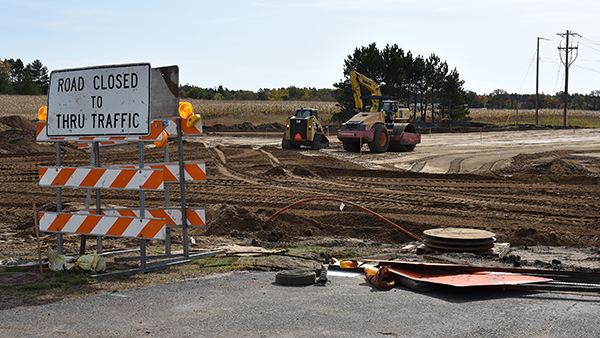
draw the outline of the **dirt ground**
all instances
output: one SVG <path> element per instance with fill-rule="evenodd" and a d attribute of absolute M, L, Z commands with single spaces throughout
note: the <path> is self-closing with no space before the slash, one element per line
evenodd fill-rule
<path fill-rule="evenodd" d="M 279 210 L 302 199 L 321 197 L 347 200 L 378 213 L 418 237 L 428 228 L 465 227 L 492 231 L 498 243 L 511 243 L 513 257 L 510 262 L 498 262 L 497 258 L 484 258 L 482 263 L 472 254 L 446 254 L 438 258 L 445 261 L 462 262 L 466 257 L 477 264 L 521 263 L 538 268 L 555 268 L 558 260 L 566 270 L 597 269 L 600 250 L 600 191 L 597 186 L 600 175 L 600 149 L 557 149 L 542 146 L 546 151 L 522 152 L 505 150 L 501 156 L 496 145 L 484 151 L 496 156 L 494 161 L 474 162 L 485 157 L 472 152 L 467 143 L 462 143 L 456 152 L 464 155 L 447 160 L 445 167 L 436 162 L 443 154 L 433 157 L 432 152 L 440 147 L 435 136 L 424 135 L 424 142 L 412 153 L 348 154 L 331 138 L 331 148 L 316 152 L 307 150 L 291 151 L 279 148 L 280 134 L 263 132 L 256 135 L 247 132 L 233 138 L 212 132 L 198 138 L 186 140 L 183 146 L 185 161 L 206 161 L 206 182 L 186 184 L 187 205 L 206 207 L 207 228 L 189 230 L 196 242 L 191 249 L 212 249 L 232 244 L 276 248 L 315 245 L 370 254 L 396 252 L 414 240 L 378 218 L 350 205 L 340 210 L 340 202 L 316 201 L 302 204 L 282 213 L 269 222 L 264 221 Z M 56 156 L 54 144 L 36 144 L 34 123 L 19 117 L 0 117 L 0 260 L 34 257 L 37 249 L 32 208 L 35 201 L 38 210 L 56 210 L 56 189 L 38 186 L 38 167 L 44 165 L 54 165 Z M 138 162 L 138 148 L 101 150 L 100 164 L 133 164 Z M 114 190 L 101 190 L 102 203 L 124 207 L 139 207 L 139 193 Z M 90 152 L 63 143 L 61 158 L 63 166 L 89 166 Z M 65 210 L 73 210 L 85 203 L 85 189 L 61 189 Z M 138 241 L 130 239 L 104 238 L 104 249 L 140 247 Z M 147 147 L 144 154 L 146 163 L 164 162 L 163 149 Z M 65 253 L 76 254 L 80 246 L 80 235 L 65 235 Z M 164 206 L 164 193 L 146 193 L 146 207 Z M 41 234 L 42 246 L 56 248 L 56 234 Z M 94 292 L 123 288 L 103 281 L 97 284 Z M 180 205 L 178 185 L 171 188 L 171 205 Z M 181 233 L 173 230 L 173 246 L 181 245 Z M 177 145 L 170 142 L 170 160 L 176 161 Z M 89 239 L 87 249 L 94 250 L 97 241 Z M 150 242 L 150 248 L 161 248 L 164 242 Z M 475 141 L 484 136 L 472 132 Z M 420 259 L 415 254 L 406 259 Z"/>

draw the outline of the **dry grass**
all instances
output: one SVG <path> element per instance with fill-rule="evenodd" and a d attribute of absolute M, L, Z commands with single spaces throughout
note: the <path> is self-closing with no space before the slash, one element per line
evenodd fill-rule
<path fill-rule="evenodd" d="M 47 96 L 43 95 L 38 96 L 22 95 L 0 95 L 0 116 L 20 115 L 32 119 L 37 119 L 37 115 L 39 108 L 47 104 Z"/>
<path fill-rule="evenodd" d="M 339 111 L 339 107 L 337 107 L 335 102 L 289 101 L 226 101 L 183 99 L 193 105 L 195 113 L 201 114 L 204 125 L 209 125 L 222 124 L 229 125 L 250 122 L 254 124 L 272 123 L 277 122 L 284 123 L 287 116 L 292 115 L 297 108 L 302 107 L 307 107 L 319 109 L 319 118 L 325 122 L 330 121 L 333 114 Z"/>
<path fill-rule="evenodd" d="M 500 109 L 496 110 L 490 109 L 470 109 L 470 115 L 473 122 L 479 122 L 503 125 L 513 125 L 517 123 L 517 110 L 512 110 Z M 573 126 L 580 126 L 586 128 L 592 128 L 600 127 L 600 111 L 582 110 L 568 110 L 568 125 Z M 538 122 L 541 125 L 556 126 L 563 126 L 564 122 L 564 111 L 561 109 L 540 109 L 538 112 Z M 518 110 L 518 124 L 535 124 L 535 109 Z"/>
<path fill-rule="evenodd" d="M 299 107 L 318 108 L 320 119 L 326 124 L 330 123 L 333 114 L 340 111 L 335 102 L 281 101 L 226 101 L 183 99 L 192 104 L 196 113 L 201 114 L 204 125 L 211 126 L 217 124 L 233 125 L 245 122 L 249 122 L 256 125 L 277 122 L 284 123 L 287 116 L 292 114 Z M 0 95 L 0 116 L 21 115 L 31 119 L 36 119 L 38 109 L 42 106 L 47 104 L 46 96 L 6 95 Z M 509 125 L 517 123 L 517 112 L 512 110 L 470 109 L 470 114 L 472 121 L 504 125 Z M 600 127 L 600 111 L 568 110 L 568 124 L 584 127 L 593 128 Z M 563 111 L 559 109 L 541 109 L 538 113 L 539 124 L 544 125 L 563 126 Z M 518 110 L 518 124 L 535 124 L 535 110 Z"/>
<path fill-rule="evenodd" d="M 292 114 L 298 107 L 303 107 L 318 108 L 321 120 L 326 121 L 330 121 L 333 114 L 340 111 L 335 102 L 277 101 L 223 101 L 188 99 L 183 99 L 192 104 L 195 112 L 201 114 L 204 125 L 213 125 L 218 123 L 229 125 L 247 122 L 258 124 L 279 122 L 283 124 L 287 116 Z M 36 119 L 38 110 L 42 106 L 47 105 L 47 99 L 46 95 L 38 96 L 16 95 L 0 95 L 0 116 L 20 115 L 32 119 Z"/>

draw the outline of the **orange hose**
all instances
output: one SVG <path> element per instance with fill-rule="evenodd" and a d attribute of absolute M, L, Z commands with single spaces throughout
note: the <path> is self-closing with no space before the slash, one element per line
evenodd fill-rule
<path fill-rule="evenodd" d="M 266 220 L 266 223 L 270 221 L 279 214 L 284 211 L 288 209 L 298 205 L 304 203 L 317 200 L 328 200 L 335 201 L 354 206 L 375 216 L 381 219 L 391 225 L 395 227 L 399 230 L 413 239 L 421 242 L 421 239 L 408 231 L 382 216 L 366 208 L 354 203 L 336 198 L 320 197 L 318 198 L 312 198 L 299 201 L 289 205 L 278 211 Z"/>

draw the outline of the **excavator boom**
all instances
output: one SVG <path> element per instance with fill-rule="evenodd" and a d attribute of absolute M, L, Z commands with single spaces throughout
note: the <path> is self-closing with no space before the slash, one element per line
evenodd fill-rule
<path fill-rule="evenodd" d="M 362 112 L 364 108 L 363 100 L 361 98 L 361 94 L 360 85 L 362 85 L 370 91 L 372 95 L 381 96 L 381 91 L 379 85 L 369 78 L 353 70 L 350 71 L 350 76 L 353 93 L 354 94 L 355 106 Z"/>

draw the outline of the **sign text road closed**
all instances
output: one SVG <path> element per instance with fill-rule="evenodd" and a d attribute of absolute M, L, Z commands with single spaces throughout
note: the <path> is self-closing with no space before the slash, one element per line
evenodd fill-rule
<path fill-rule="evenodd" d="M 129 64 L 125 65 L 106 66 L 52 71 L 50 78 L 50 86 L 48 95 L 47 136 L 92 136 L 115 135 L 148 135 L 150 131 L 150 64 Z"/>

